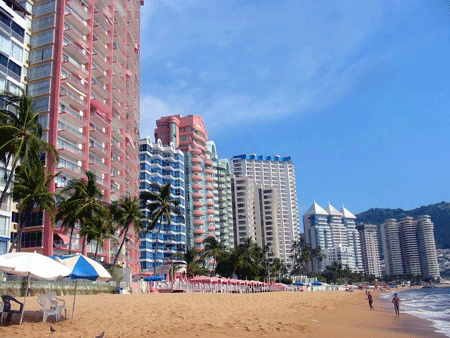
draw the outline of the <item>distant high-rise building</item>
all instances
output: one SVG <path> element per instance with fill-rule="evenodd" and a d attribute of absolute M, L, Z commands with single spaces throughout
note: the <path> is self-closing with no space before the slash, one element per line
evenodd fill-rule
<path fill-rule="evenodd" d="M 232 180 L 233 206 L 234 239 L 236 247 L 243 244 L 246 238 L 252 238 L 252 240 L 256 241 L 256 235 L 255 210 L 254 212 L 255 204 L 255 189 L 253 180 L 248 177 L 236 177 Z"/>
<path fill-rule="evenodd" d="M 206 146 L 207 138 L 207 132 L 201 117 L 196 115 L 189 115 L 185 117 L 178 115 L 174 115 L 160 118 L 156 122 L 155 139 L 160 139 L 163 145 L 168 145 L 173 144 L 175 148 L 180 150 L 184 153 L 185 169 L 186 218 L 187 236 L 187 245 L 190 247 L 195 247 L 198 252 L 204 249 L 203 241 L 207 237 L 216 237 L 215 207 L 214 194 L 212 161 L 207 158 L 207 150 Z"/>
<path fill-rule="evenodd" d="M 399 225 L 395 219 L 387 219 L 381 226 L 381 235 L 385 264 L 385 269 L 386 275 L 403 275 L 404 273 L 403 261 L 401 248 L 400 229 Z"/>
<path fill-rule="evenodd" d="M 399 221 L 392 219 L 387 220 L 381 225 L 382 243 L 385 262 L 386 275 L 420 275 L 426 277 L 439 278 L 439 268 L 437 260 L 436 248 L 434 234 L 433 230 L 434 226 L 429 216 L 424 215 L 418 217 L 416 221 L 413 217 L 405 217 Z"/>
<path fill-rule="evenodd" d="M 26 48 L 26 35 L 28 11 L 17 2 L 9 0 L 0 1 L 0 45 L 1 49 L 0 58 L 0 93 L 9 92 L 20 95 L 20 89 L 25 90 L 24 76 L 26 73 L 24 59 L 27 53 Z M 12 222 L 12 215 L 13 203 L 9 191 L 0 209 L 0 254 L 6 253 L 9 248 L 11 232 L 15 232 Z M 6 183 L 3 179 L 6 168 L 2 164 L 0 167 L 0 193 L 4 190 Z M 0 102 L 0 108 L 5 108 L 9 109 L 9 107 L 3 107 L 3 102 Z M 8 172 L 11 168 L 12 167 L 8 167 Z"/>
<path fill-rule="evenodd" d="M 35 99 L 35 110 L 40 113 L 40 121 L 45 131 L 45 139 L 57 149 L 59 156 L 57 163 L 46 161 L 50 173 L 60 172 L 50 190 L 58 190 L 65 187 L 70 180 L 84 178 L 84 171 L 92 171 L 95 175 L 106 202 L 117 200 L 129 193 L 133 196 L 138 195 L 139 181 L 139 100 L 140 76 L 139 72 L 140 26 L 140 8 L 143 0 L 112 0 L 108 1 L 90 0 L 34 0 L 32 10 L 33 14 L 28 65 L 28 94 Z M 44 214 L 44 224 L 36 227 L 25 228 L 21 246 L 27 250 L 37 250 L 49 255 L 67 252 L 67 236 Z M 135 274 L 139 268 L 139 259 L 138 235 L 132 231 L 127 234 L 127 263 Z M 107 240 L 97 255 L 108 263 L 118 249 L 112 241 Z M 87 248 L 87 252 L 94 252 L 96 244 L 93 240 Z M 77 232 L 74 243 L 75 250 L 81 249 Z M 65 244 L 54 248 L 54 240 Z"/>
<path fill-rule="evenodd" d="M 340 263 L 344 266 L 348 266 L 352 271 L 357 272 L 363 271 L 363 266 L 361 253 L 359 236 L 355 224 L 356 217 L 344 207 L 339 211 L 329 204 L 326 209 L 321 208 L 315 201 L 313 204 L 303 216 L 303 220 L 306 242 L 313 248 L 320 247 L 327 258 L 323 259 L 313 259 L 312 271 L 317 272 L 322 271 L 326 266 L 330 265 L 334 262 Z"/>
<path fill-rule="evenodd" d="M 437 260 L 436 246 L 434 232 L 434 225 L 431 220 L 430 216 L 426 215 L 417 217 L 417 234 L 421 261 L 422 275 L 426 277 L 431 277 L 436 279 L 440 277 L 438 261 Z"/>
<path fill-rule="evenodd" d="M 223 159 L 219 160 L 218 157 L 215 143 L 212 141 L 207 141 L 207 159 L 212 162 L 212 174 L 213 180 L 212 184 L 213 188 L 214 211 L 215 225 L 216 229 L 215 233 L 216 237 L 226 248 L 230 248 L 234 247 L 233 225 L 232 208 L 231 175 L 231 170 L 229 162 L 227 159 Z"/>
<path fill-rule="evenodd" d="M 402 252 L 404 271 L 405 274 L 417 275 L 421 275 L 421 270 L 419 250 L 418 242 L 417 237 L 417 229 L 415 220 L 411 217 L 405 217 L 399 221 L 400 231 L 400 235 Z"/>
<path fill-rule="evenodd" d="M 277 217 L 279 249 L 280 259 L 289 266 L 292 266 L 291 251 L 293 242 L 299 238 L 299 222 L 297 196 L 294 165 L 290 157 L 270 156 L 265 157 L 260 155 L 251 154 L 245 155 L 234 156 L 232 160 L 232 169 L 235 176 L 235 198 L 244 196 L 237 196 L 239 192 L 247 191 L 245 196 L 249 197 L 252 193 L 252 202 L 254 207 L 254 199 L 257 194 L 255 189 L 271 187 L 276 190 L 278 204 Z M 239 210 L 245 210 L 234 207 L 238 210 L 237 219 L 237 242 L 246 231 L 240 229 L 245 228 L 250 231 L 254 231 L 255 226 L 250 224 L 239 224 Z M 243 179 L 247 180 L 253 184 L 252 192 L 238 183 Z M 245 218 L 252 222 L 251 218 L 255 218 L 252 211 L 251 213 L 247 207 L 247 215 L 241 214 L 241 222 Z M 246 186 L 250 189 L 250 183 Z M 238 205 L 243 203 L 236 201 Z"/>
<path fill-rule="evenodd" d="M 140 262 L 142 270 L 148 270 L 153 271 L 156 252 L 156 266 L 162 265 L 165 258 L 170 259 L 176 252 L 184 250 L 186 245 L 185 204 L 184 161 L 184 155 L 180 150 L 176 150 L 173 144 L 164 147 L 159 139 L 156 143 L 152 143 L 149 137 L 140 140 L 140 192 L 153 191 L 158 191 L 160 187 L 168 183 L 171 183 L 170 199 L 178 200 L 180 209 L 182 216 L 172 213 L 170 227 L 163 218 L 155 227 L 154 231 L 140 234 Z M 149 210 L 143 209 L 143 213 L 149 216 Z"/>
<path fill-rule="evenodd" d="M 356 227 L 359 232 L 363 265 L 365 274 L 370 276 L 381 277 L 382 275 L 379 248 L 377 225 L 371 224 L 360 224 L 356 226 Z"/>

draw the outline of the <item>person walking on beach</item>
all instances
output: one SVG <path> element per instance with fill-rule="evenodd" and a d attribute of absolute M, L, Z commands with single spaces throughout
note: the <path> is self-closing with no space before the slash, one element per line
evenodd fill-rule
<path fill-rule="evenodd" d="M 396 293 L 394 295 L 394 299 L 393 297 L 392 302 L 394 305 L 395 313 L 398 318 L 399 316 L 399 305 L 400 301 Z"/>
<path fill-rule="evenodd" d="M 371 310 L 374 310 L 373 305 L 373 297 L 370 292 L 367 292 L 367 298 L 369 306 Z"/>

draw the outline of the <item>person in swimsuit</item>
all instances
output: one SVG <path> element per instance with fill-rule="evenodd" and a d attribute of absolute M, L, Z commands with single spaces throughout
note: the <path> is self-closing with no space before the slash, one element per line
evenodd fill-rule
<path fill-rule="evenodd" d="M 371 310 L 374 310 L 373 305 L 373 297 L 369 291 L 367 294 L 367 298 L 369 306 Z"/>
<path fill-rule="evenodd" d="M 396 293 L 395 292 L 394 297 L 392 300 L 393 305 L 394 303 L 394 308 L 396 316 L 398 317 L 399 315 L 399 305 L 400 301 Z"/>

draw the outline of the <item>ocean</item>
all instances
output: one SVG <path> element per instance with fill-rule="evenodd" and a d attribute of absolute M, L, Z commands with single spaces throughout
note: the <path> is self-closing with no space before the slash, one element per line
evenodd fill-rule
<path fill-rule="evenodd" d="M 400 299 L 400 314 L 405 313 L 424 319 L 431 321 L 432 325 L 436 332 L 438 332 L 450 337 L 450 287 L 434 287 L 436 288 L 415 289 L 398 292 L 398 296 Z M 380 295 L 381 298 L 391 300 L 395 291 Z"/>

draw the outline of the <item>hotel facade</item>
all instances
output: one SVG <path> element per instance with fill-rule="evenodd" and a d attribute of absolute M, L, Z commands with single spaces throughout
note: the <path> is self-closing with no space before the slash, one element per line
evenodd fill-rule
<path fill-rule="evenodd" d="M 93 171 L 106 202 L 117 200 L 126 194 L 137 195 L 139 183 L 139 42 L 140 10 L 143 0 L 69 0 L 65 1 L 47 0 L 35 0 L 32 7 L 32 20 L 29 58 L 25 61 L 29 66 L 27 77 L 28 95 L 34 97 L 36 111 L 40 113 L 40 121 L 45 130 L 45 139 L 57 149 L 59 156 L 57 163 L 46 162 L 51 173 L 60 172 L 50 190 L 58 191 L 65 187 L 70 180 L 84 178 L 84 171 Z M 22 246 L 27 251 L 37 250 L 47 255 L 66 253 L 68 238 L 58 225 L 54 228 L 46 214 L 40 221 L 25 227 Z M 125 261 L 135 273 L 139 268 L 139 251 L 136 232 L 128 235 Z M 117 250 L 116 242 L 107 240 L 98 253 L 103 261 L 109 262 Z M 74 250 L 80 250 L 79 236 L 75 233 Z M 96 242 L 87 247 L 87 254 L 95 248 Z"/>
<path fill-rule="evenodd" d="M 312 272 L 319 272 L 323 270 L 334 262 L 338 262 L 344 266 L 348 266 L 352 272 L 363 272 L 363 264 L 359 236 L 355 223 L 356 217 L 344 207 L 339 211 L 330 204 L 324 209 L 315 202 L 303 216 L 303 222 L 305 234 L 305 241 L 313 248 L 320 247 L 327 258 L 322 259 L 314 258 L 311 268 Z"/>
<path fill-rule="evenodd" d="M 201 117 L 197 115 L 189 115 L 185 117 L 178 115 L 159 118 L 156 122 L 155 139 L 161 140 L 162 144 L 166 146 L 172 144 L 184 154 L 186 217 L 186 245 L 191 248 L 195 248 L 199 252 L 204 249 L 203 241 L 208 237 L 217 237 L 219 232 L 218 227 L 216 230 L 216 218 L 215 211 L 216 205 L 213 182 L 214 182 L 213 174 L 212 161 L 207 156 L 207 132 Z"/>
<path fill-rule="evenodd" d="M 233 185 L 234 203 L 235 234 L 235 244 L 240 244 L 245 237 L 255 238 L 257 243 L 264 246 L 277 241 L 279 245 L 273 245 L 272 251 L 278 255 L 272 257 L 280 258 L 287 266 L 292 266 L 291 250 L 293 242 L 299 238 L 299 222 L 295 173 L 295 167 L 290 157 L 272 156 L 264 156 L 253 154 L 248 155 L 240 155 L 232 157 L 232 171 L 235 176 Z M 264 197 L 260 200 L 260 193 L 265 195 L 266 199 L 272 199 L 264 205 Z M 268 212 L 255 216 L 255 210 L 265 210 Z M 256 206 L 259 201 L 263 202 L 263 206 Z M 265 233 L 263 242 L 262 237 L 262 228 Z"/>
<path fill-rule="evenodd" d="M 149 137 L 140 140 L 140 192 L 158 191 L 164 184 L 171 183 L 170 199 L 178 200 L 181 216 L 172 212 L 171 219 L 171 225 L 167 225 L 167 220 L 163 219 L 157 223 L 154 229 L 149 232 L 140 234 L 140 263 L 143 271 L 153 271 L 154 265 L 159 266 L 163 265 L 165 259 L 171 259 L 174 254 L 179 251 L 184 251 L 186 245 L 185 200 L 184 161 L 184 156 L 182 151 L 175 149 L 174 145 L 164 146 L 160 140 L 153 144 Z M 148 209 L 143 208 L 142 211 L 146 216 L 150 216 Z M 144 219 L 144 229 L 147 225 L 148 220 Z"/>

